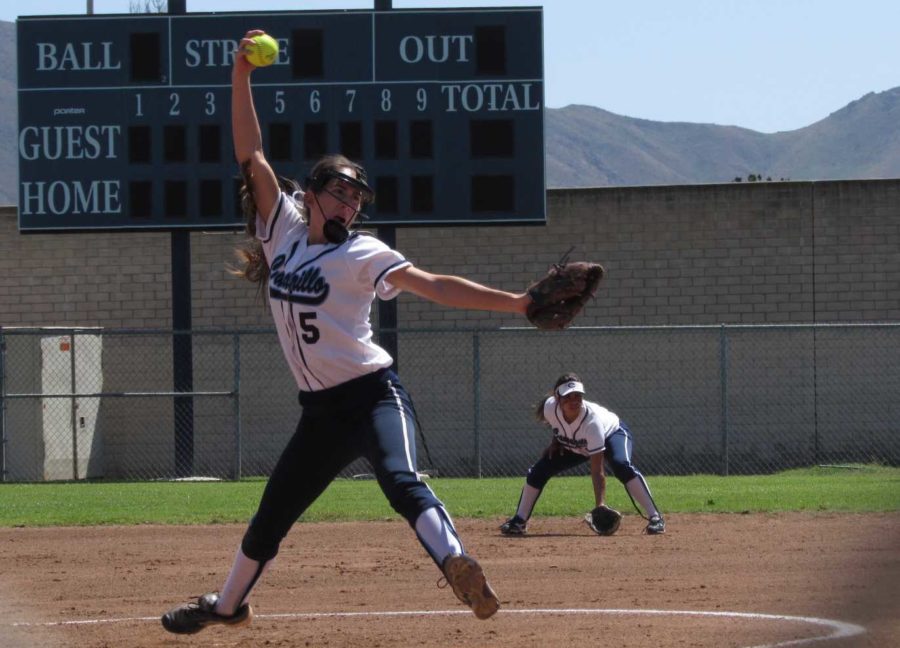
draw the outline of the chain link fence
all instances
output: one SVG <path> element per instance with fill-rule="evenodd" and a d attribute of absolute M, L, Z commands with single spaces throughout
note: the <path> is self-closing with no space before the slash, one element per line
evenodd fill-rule
<path fill-rule="evenodd" d="M 539 455 L 551 435 L 533 416 L 534 409 L 562 372 L 574 371 L 586 381 L 587 397 L 618 413 L 635 434 L 635 464 L 646 474 L 753 474 L 819 464 L 869 463 L 900 464 L 900 323 L 872 324 L 576 328 L 551 334 L 530 329 L 472 330 L 397 330 L 399 375 L 413 396 L 421 428 L 418 446 L 420 470 L 439 476 L 521 476 Z M 0 466 L 3 482 L 94 479 L 133 480 L 266 476 L 272 469 L 301 415 L 294 384 L 273 330 L 175 332 L 70 328 L 0 329 Z M 364 459 L 345 468 L 344 477 L 371 471 Z"/>

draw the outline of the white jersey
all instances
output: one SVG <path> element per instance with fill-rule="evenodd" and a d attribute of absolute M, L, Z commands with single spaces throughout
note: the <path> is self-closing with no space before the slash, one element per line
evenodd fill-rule
<path fill-rule="evenodd" d="M 282 192 L 266 224 L 257 218 L 257 238 L 261 241 L 270 272 L 268 287 L 270 305 L 283 351 L 301 391 L 319 391 L 390 366 L 393 361 L 388 353 L 373 342 L 370 319 L 371 305 L 376 295 L 385 300 L 396 297 L 400 291 L 385 280 L 391 271 L 411 265 L 403 256 L 372 236 L 354 232 L 343 244 L 310 244 L 308 228 L 293 200 Z"/>
<path fill-rule="evenodd" d="M 561 446 L 570 451 L 587 456 L 595 454 L 605 450 L 605 439 L 620 426 L 620 419 L 616 414 L 595 403 L 583 399 L 582 410 L 578 417 L 571 423 L 566 422 L 561 408 L 556 397 L 551 395 L 544 403 L 543 412 L 544 418 L 553 430 L 554 436 Z"/>

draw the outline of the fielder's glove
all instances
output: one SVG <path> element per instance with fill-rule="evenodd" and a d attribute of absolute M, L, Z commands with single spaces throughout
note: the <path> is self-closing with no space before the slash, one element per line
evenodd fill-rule
<path fill-rule="evenodd" d="M 538 328 L 548 330 L 559 330 L 568 327 L 589 299 L 593 297 L 604 274 L 604 269 L 600 264 L 585 262 L 577 262 L 565 263 L 568 253 L 559 263 L 553 265 L 546 276 L 530 286 L 527 291 L 533 302 L 528 305 L 526 313 L 528 320 Z"/>
<path fill-rule="evenodd" d="M 609 536 L 614 534 L 619 527 L 622 517 L 619 512 L 607 506 L 603 505 L 595 508 L 585 515 L 585 521 L 592 530 L 599 535 L 604 536 Z"/>

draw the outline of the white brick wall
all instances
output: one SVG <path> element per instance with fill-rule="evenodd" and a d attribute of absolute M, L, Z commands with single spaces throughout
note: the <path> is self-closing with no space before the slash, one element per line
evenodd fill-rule
<path fill-rule="evenodd" d="M 574 244 L 573 258 L 603 262 L 609 273 L 597 297 L 578 322 L 585 325 L 756 323 L 895 320 L 900 318 L 900 180 L 809 183 L 778 183 L 554 190 L 549 192 L 547 226 L 436 227 L 398 228 L 397 248 L 416 264 L 432 272 L 457 274 L 510 291 L 522 290 Z M 165 233 L 18 234 L 15 208 L 1 208 L 0 213 L 0 326 L 86 326 L 168 328 L 171 324 L 170 235 Z M 234 248 L 243 240 L 243 233 L 192 233 L 193 323 L 196 328 L 271 326 L 267 305 L 254 286 L 231 275 L 227 269 L 235 264 Z M 403 294 L 398 307 L 400 326 L 498 326 L 523 324 L 514 316 L 447 309 Z"/>

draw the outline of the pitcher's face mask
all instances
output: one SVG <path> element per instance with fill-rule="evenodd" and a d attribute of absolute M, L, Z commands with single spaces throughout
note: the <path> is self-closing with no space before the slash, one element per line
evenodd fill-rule
<path fill-rule="evenodd" d="M 354 169 L 347 168 L 322 170 L 309 180 L 309 189 L 313 191 L 315 199 L 324 219 L 323 233 L 327 241 L 336 244 L 344 242 L 349 237 L 349 229 L 353 224 L 357 216 L 365 217 L 362 210 L 374 200 L 374 193 L 367 183 L 364 171 L 360 168 L 356 169 L 357 177 L 352 176 Z M 322 195 L 325 200 L 319 200 Z"/>

